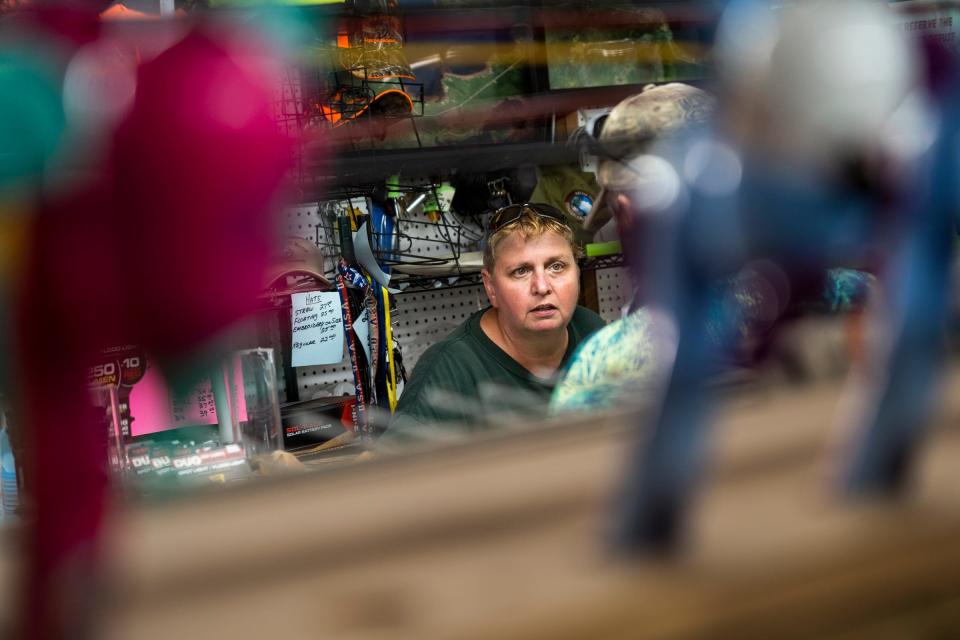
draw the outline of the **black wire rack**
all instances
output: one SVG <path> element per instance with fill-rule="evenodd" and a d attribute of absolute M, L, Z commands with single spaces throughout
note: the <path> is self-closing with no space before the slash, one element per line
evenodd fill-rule
<path fill-rule="evenodd" d="M 367 76 L 368 70 L 363 68 L 336 71 L 332 74 L 333 80 L 330 84 L 327 94 L 319 98 L 316 109 L 320 117 L 332 126 L 347 124 L 367 115 L 387 120 L 420 117 L 424 115 L 424 85 L 414 80 L 401 78 L 391 79 L 371 79 Z M 378 104 L 384 100 L 384 96 L 397 96 L 397 100 L 391 102 L 393 107 L 386 105 L 378 109 Z"/>
<path fill-rule="evenodd" d="M 613 268 L 617 268 L 626 266 L 624 256 L 620 253 L 603 256 L 585 258 L 581 260 L 580 265 L 582 271 L 592 271 Z"/>
<path fill-rule="evenodd" d="M 365 220 L 367 236 L 378 265 L 391 275 L 391 285 L 409 291 L 476 285 L 481 282 L 477 254 L 483 250 L 485 223 L 489 214 L 476 217 L 462 216 L 448 206 L 439 195 L 437 185 L 407 185 L 394 187 L 394 191 L 405 199 L 410 210 L 384 214 L 392 217 L 393 233 L 375 229 L 370 223 L 374 216 L 362 213 L 355 218 L 358 229 Z M 321 203 L 319 221 L 314 228 L 314 240 L 325 256 L 329 276 L 334 277 L 341 250 L 339 243 L 338 217 L 346 215 L 352 206 L 356 210 L 367 208 L 369 189 L 358 189 L 353 192 L 342 191 L 338 198 Z M 604 256 L 582 258 L 580 264 L 581 271 L 592 271 L 626 266 L 622 253 Z M 429 217 L 417 203 L 421 197 L 433 197 L 438 204 L 436 213 Z"/>
<path fill-rule="evenodd" d="M 290 179 L 302 195 L 312 194 L 317 178 L 304 160 L 311 131 L 332 129 L 337 126 L 350 126 L 366 113 L 374 120 L 410 119 L 423 113 L 423 85 L 404 78 L 370 80 L 365 69 L 356 67 L 339 70 L 335 73 L 291 67 L 284 71 L 274 102 L 274 114 L 279 128 L 293 140 Z M 438 185 L 423 181 L 391 186 L 392 199 L 386 201 L 386 212 L 392 231 L 376 230 L 368 223 L 369 242 L 381 267 L 392 274 L 392 281 L 427 288 L 471 275 L 476 269 L 463 268 L 460 261 L 463 252 L 479 248 L 483 235 L 480 221 L 457 214 L 440 197 Z M 366 211 L 368 198 L 385 185 L 380 184 L 358 184 L 328 188 L 323 195 L 314 240 L 325 256 L 327 276 L 334 277 L 340 253 L 337 216 L 356 208 Z M 369 109 L 377 96 L 390 91 L 401 92 L 415 109 L 397 114 Z M 405 267 L 436 270 L 444 273 L 427 275 L 403 271 Z M 430 213 L 426 212 L 422 203 L 429 199 L 435 204 Z M 365 215 L 372 222 L 374 216 Z"/>
<path fill-rule="evenodd" d="M 465 252 L 482 250 L 483 229 L 482 220 L 460 216 L 443 201 L 436 184 L 392 185 L 391 196 L 382 206 L 385 223 L 376 229 L 373 224 L 377 217 L 370 214 L 355 216 L 355 226 L 359 228 L 365 219 L 369 243 L 378 264 L 391 275 L 391 282 L 403 287 L 428 288 L 453 284 L 458 280 L 475 278 L 479 270 L 474 259 L 470 266 L 461 262 Z M 315 242 L 327 258 L 328 269 L 332 274 L 340 254 L 338 220 L 342 215 L 349 215 L 350 209 L 366 209 L 369 205 L 367 199 L 371 189 L 358 189 L 353 192 L 341 191 L 335 199 L 321 203 L 318 222 L 315 226 Z M 432 199 L 433 207 L 423 206 L 428 199 Z"/>
<path fill-rule="evenodd" d="M 305 161 L 306 153 L 306 141 L 311 128 L 325 125 L 309 107 L 309 89 L 304 85 L 302 71 L 298 66 L 288 65 L 282 71 L 275 91 L 273 105 L 273 115 L 278 127 L 291 141 L 289 182 L 302 193 L 306 192 L 308 187 L 313 181 L 312 170 Z"/>
<path fill-rule="evenodd" d="M 341 22 L 336 39 L 319 42 L 313 49 L 313 59 L 307 84 L 315 88 L 312 109 L 329 127 L 334 128 L 364 122 L 377 126 L 359 129 L 351 142 L 355 145 L 374 144 L 381 129 L 398 120 L 424 116 L 424 84 L 418 81 L 405 56 L 402 18 L 380 11 L 373 14 L 355 15 Z M 419 134 L 416 125 L 412 124 L 419 145 Z"/>
<path fill-rule="evenodd" d="M 379 61 L 367 56 L 350 57 L 350 51 L 366 51 L 362 38 L 351 47 L 344 49 L 331 42 L 317 43 L 309 56 L 284 68 L 275 91 L 273 110 L 278 127 L 292 140 L 290 181 L 299 191 L 303 199 L 316 196 L 318 183 L 325 183 L 325 176 L 318 174 L 316 162 L 309 162 L 310 155 L 319 148 L 324 158 L 329 160 L 331 132 L 336 129 L 346 134 L 336 136 L 337 153 L 373 151 L 378 150 L 384 129 L 404 119 L 410 123 L 418 148 L 422 146 L 415 119 L 424 115 L 424 84 L 417 81 L 402 59 L 402 47 L 398 47 Z M 362 63 L 374 61 L 381 66 L 369 68 Z M 334 198 L 337 194 L 328 194 L 325 198 Z M 315 141 L 326 141 L 317 146 Z"/>

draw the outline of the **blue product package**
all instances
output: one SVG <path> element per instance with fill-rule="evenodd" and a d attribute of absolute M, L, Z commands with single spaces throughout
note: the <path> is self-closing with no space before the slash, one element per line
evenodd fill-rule
<path fill-rule="evenodd" d="M 385 211 L 379 204 L 371 201 L 370 209 L 373 234 L 374 246 L 377 256 L 381 260 L 394 260 L 395 238 L 394 230 L 395 226 L 394 218 Z M 389 273 L 389 268 L 384 270 Z"/>

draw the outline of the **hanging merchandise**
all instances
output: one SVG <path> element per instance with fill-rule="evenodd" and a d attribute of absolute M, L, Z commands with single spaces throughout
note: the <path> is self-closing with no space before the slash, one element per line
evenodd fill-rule
<path fill-rule="evenodd" d="M 419 115 L 422 115 L 423 97 L 423 85 L 416 83 L 416 77 L 406 59 L 403 49 L 404 43 L 400 18 L 386 13 L 386 7 L 382 7 L 383 12 L 364 16 L 346 22 L 338 32 L 333 64 L 340 70 L 334 73 L 334 89 L 320 107 L 321 116 L 336 127 L 365 115 L 392 118 L 407 117 L 414 113 L 419 105 Z"/>
<path fill-rule="evenodd" d="M 355 85 L 340 86 L 320 108 L 321 115 L 336 127 L 365 115 L 395 118 L 410 115 L 414 109 L 414 100 L 407 91 L 391 87 L 384 87 L 382 83 L 373 83 L 368 82 Z"/>
<path fill-rule="evenodd" d="M 374 382 L 371 386 L 371 404 L 380 404 L 380 394 L 376 382 L 376 377 L 380 361 L 380 348 L 381 338 L 380 334 L 379 301 L 377 294 L 381 287 L 373 286 L 372 280 L 368 279 L 368 285 L 365 291 L 362 328 L 366 334 L 362 337 L 358 331 L 357 335 L 365 347 L 370 375 L 374 378 Z"/>
<path fill-rule="evenodd" d="M 380 291 L 381 299 L 380 305 L 383 312 L 382 326 L 384 338 L 382 344 L 386 354 L 385 365 L 384 383 L 391 413 L 395 411 L 398 398 L 396 369 L 395 368 L 394 339 L 391 322 L 391 316 L 389 292 L 382 287 Z"/>
<path fill-rule="evenodd" d="M 424 212 L 431 222 L 438 222 L 442 219 L 443 211 L 442 198 L 449 195 L 448 201 L 452 200 L 453 194 L 453 189 L 447 182 L 438 186 L 432 185 L 426 196 L 423 206 Z"/>
<path fill-rule="evenodd" d="M 354 267 L 349 264 L 348 260 L 355 260 L 352 238 L 350 216 L 340 215 L 338 219 L 341 255 L 338 262 L 338 271 L 336 281 L 337 290 L 340 296 L 342 321 L 346 330 L 347 348 L 353 374 L 356 403 L 355 407 L 356 417 L 354 421 L 355 431 L 365 438 L 370 438 L 369 426 L 366 414 L 365 367 L 361 369 L 359 350 L 354 331 L 352 331 L 354 314 L 351 309 L 350 297 L 347 285 L 348 278 L 355 287 L 363 289 L 368 285 L 365 277 Z"/>
<path fill-rule="evenodd" d="M 363 377 L 360 368 L 357 343 L 353 331 L 347 331 L 347 347 L 352 369 L 356 402 L 355 408 L 356 412 L 355 427 L 359 433 L 367 435 L 367 427 L 365 407 L 366 397 L 364 390 Z M 351 269 L 341 257 L 336 283 L 341 302 L 341 313 L 344 327 L 353 327 L 353 317 L 350 306 L 349 294 L 344 273 Z"/>
<path fill-rule="evenodd" d="M 393 383 L 399 398 L 400 382 L 406 384 L 408 377 L 407 371 L 404 365 L 402 349 L 398 340 L 395 337 L 392 352 L 391 374 L 393 375 Z"/>
<path fill-rule="evenodd" d="M 386 207 L 371 197 L 370 202 L 370 214 L 374 246 L 377 258 L 382 261 L 395 259 L 396 239 L 396 221 L 394 215 L 388 215 Z"/>
<path fill-rule="evenodd" d="M 484 237 L 484 230 L 482 224 L 464 220 L 451 204 L 456 196 L 455 190 L 449 182 L 445 182 L 431 184 L 425 195 L 423 210 L 428 220 L 448 229 L 448 231 L 456 240 L 454 244 L 463 249 L 480 247 Z"/>
<path fill-rule="evenodd" d="M 381 286 L 389 288 L 391 278 L 389 273 L 380 268 L 377 262 L 369 243 L 367 225 L 365 221 L 354 236 L 354 252 L 357 261 L 376 282 Z M 399 290 L 389 289 L 394 293 L 398 293 Z"/>
<path fill-rule="evenodd" d="M 399 175 L 392 175 L 387 179 L 385 183 L 387 203 L 389 207 L 388 213 L 396 219 L 399 219 L 405 213 L 406 209 L 403 203 L 403 192 L 401 186 Z"/>
<path fill-rule="evenodd" d="M 319 248 L 308 240 L 298 237 L 290 237 L 285 239 L 280 256 L 271 264 L 267 274 L 265 292 L 261 297 L 278 298 L 297 291 L 332 290 L 332 286 L 325 274 L 326 270 L 324 258 Z"/>
<path fill-rule="evenodd" d="M 390 311 L 389 307 L 390 291 L 384 286 L 371 287 L 374 297 L 374 309 L 369 316 L 374 324 L 371 328 L 370 337 L 377 336 L 376 351 L 371 342 L 371 354 L 375 354 L 371 363 L 371 370 L 377 405 L 393 413 L 396 403 L 396 387 L 393 369 L 392 346 L 393 337 L 390 325 Z M 397 219 L 401 210 L 398 195 L 399 176 L 394 176 L 386 182 L 387 191 L 379 190 L 368 200 L 370 209 L 375 255 L 381 261 L 391 261 L 395 259 Z M 388 284 L 390 277 L 391 267 L 386 264 L 382 270 Z"/>

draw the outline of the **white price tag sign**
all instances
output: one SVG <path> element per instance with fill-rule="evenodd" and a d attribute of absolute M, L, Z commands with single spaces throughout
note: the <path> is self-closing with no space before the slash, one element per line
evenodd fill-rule
<path fill-rule="evenodd" d="M 340 363 L 343 359 L 344 349 L 344 333 L 340 308 L 340 298 L 338 292 L 308 292 L 292 294 L 292 348 L 291 363 L 293 367 Z"/>

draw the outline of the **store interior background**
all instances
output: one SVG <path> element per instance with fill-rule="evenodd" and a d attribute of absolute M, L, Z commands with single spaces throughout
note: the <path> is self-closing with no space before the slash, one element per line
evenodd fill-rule
<path fill-rule="evenodd" d="M 784 330 L 763 367 L 718 381 L 725 399 L 709 444 L 713 450 L 683 551 L 676 557 L 622 557 L 610 550 L 617 491 L 641 426 L 654 420 L 654 405 L 529 421 L 508 412 L 502 429 L 447 439 L 396 455 L 377 455 L 375 437 L 387 426 L 391 399 L 369 409 L 364 430 L 348 424 L 357 421 L 354 364 L 346 344 L 340 361 L 292 367 L 291 293 L 335 292 L 344 226 L 384 219 L 372 210 L 396 208 L 395 229 L 368 234 L 378 265 L 390 273 L 393 377 L 411 373 L 422 353 L 487 303 L 476 258 L 491 211 L 507 202 L 523 202 L 546 175 L 576 176 L 589 184 L 591 161 L 585 129 L 623 98 L 649 84 L 679 81 L 710 89 L 711 46 L 723 2 L 473 2 L 469 0 L 261 5 L 230 0 L 131 0 L 100 3 L 97 34 L 72 53 L 98 43 L 72 104 L 67 80 L 53 88 L 65 106 L 63 147 L 3 183 L 0 206 L 6 260 L 0 265 L 1 345 L 22 359 L 24 345 L 45 344 L 35 355 L 53 363 L 59 352 L 88 357 L 90 346 L 81 343 L 100 322 L 83 302 L 136 306 L 141 317 L 161 326 L 144 333 L 170 349 L 156 358 L 143 353 L 147 368 L 164 366 L 172 390 L 225 370 L 241 350 L 269 349 L 277 417 L 336 416 L 337 427 L 314 437 L 281 444 L 292 456 L 275 464 L 250 463 L 241 451 L 232 466 L 197 473 L 137 472 L 129 460 L 147 450 L 153 458 L 196 456 L 225 432 L 216 422 L 136 436 L 123 431 L 109 393 L 96 392 L 107 452 L 61 423 L 26 453 L 31 438 L 17 431 L 18 369 L 14 354 L 4 371 L 3 520 L 0 521 L 0 637 L 946 638 L 960 632 L 960 513 L 956 498 L 959 411 L 955 358 L 958 307 L 952 296 L 948 363 L 912 490 L 903 501 L 849 505 L 831 491 L 838 447 L 837 416 L 850 411 L 851 317 L 833 312 L 811 313 Z M 97 216 L 84 200 L 43 208 L 106 166 L 112 124 L 124 113 L 107 107 L 123 82 L 113 82 L 202 23 L 214 25 L 226 48 L 270 78 L 270 117 L 283 135 L 283 182 L 272 196 L 268 232 L 258 240 L 242 225 L 251 212 L 235 216 L 211 204 L 210 222 L 181 246 L 157 226 L 62 226 L 64 209 Z M 201 282 L 174 281 L 195 266 L 219 274 L 241 256 L 224 249 L 250 241 L 253 263 L 271 268 L 291 237 L 306 241 L 322 257 L 322 277 L 283 277 L 266 287 L 235 284 L 204 299 Z M 0 2 L 2 52 L 25 61 L 39 51 L 43 64 L 70 69 L 68 49 L 23 47 L 21 24 L 79 33 L 70 2 Z M 610 228 L 594 239 L 596 250 L 582 262 L 581 302 L 610 322 L 631 298 L 628 271 Z M 960 3 L 919 1 L 889 3 L 906 31 L 959 47 Z M 178 317 L 177 307 L 155 307 L 146 288 L 136 294 L 101 299 L 99 290 L 142 277 L 189 290 L 198 308 L 216 308 L 206 326 Z M 58 281 L 55 293 L 80 291 L 73 299 L 38 307 L 47 316 L 40 334 L 24 340 L 16 332 L 21 281 L 41 284 Z M 143 257 L 122 277 L 104 276 L 82 244 L 88 229 L 110 228 L 104 238 L 136 241 L 110 255 L 109 265 Z M 201 168 L 203 140 L 196 141 L 197 183 L 208 178 L 212 194 L 224 193 L 247 161 L 274 170 L 269 144 L 257 159 L 231 158 L 223 148 L 224 170 Z M 72 379 L 37 364 L 40 378 L 50 374 L 50 391 L 26 396 L 54 404 L 77 398 L 56 386 Z M 370 15 L 390 16 L 376 46 L 352 39 Z M 34 281 L 24 276 L 34 245 L 59 256 Z M 23 466 L 28 457 L 45 470 L 38 508 Z M 189 190 L 167 202 L 159 190 L 144 193 L 144 211 L 187 201 Z M 93 467 L 110 470 L 103 489 L 72 481 Z M 209 259 L 192 263 L 200 238 L 216 240 Z M 220 304 L 234 286 L 252 297 L 235 307 Z M 174 130 L 139 122 L 144 141 Z M 149 152 L 151 161 L 178 162 L 177 150 Z M 67 10 L 63 22 L 19 13 Z M 190 233 L 188 208 L 170 224 Z M 178 342 L 173 327 L 187 326 L 193 341 Z M 188 157 L 170 176 L 190 176 Z M 369 71 L 395 66 L 385 80 Z M 48 244 L 30 235 L 48 229 Z M 43 215 L 57 224 L 32 227 Z"/>

